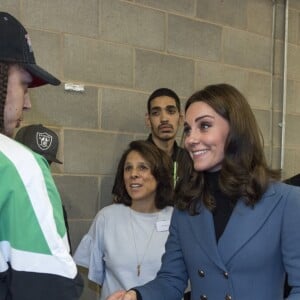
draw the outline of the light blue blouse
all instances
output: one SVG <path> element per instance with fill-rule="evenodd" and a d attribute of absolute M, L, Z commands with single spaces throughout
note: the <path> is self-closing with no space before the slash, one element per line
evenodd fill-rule
<path fill-rule="evenodd" d="M 165 250 L 165 245 L 169 232 L 169 225 L 171 217 L 173 211 L 173 207 L 167 207 L 157 213 L 140 213 L 133 210 L 129 207 L 122 204 L 113 204 L 104 208 L 97 214 L 89 231 L 83 238 L 78 247 L 74 255 L 74 259 L 76 263 L 89 269 L 88 278 L 102 286 L 100 299 L 103 300 L 108 296 L 114 292 L 121 289 L 128 289 L 135 286 L 143 284 L 154 278 L 161 265 L 161 257 Z M 138 276 L 137 267 L 140 263 L 140 273 Z"/>

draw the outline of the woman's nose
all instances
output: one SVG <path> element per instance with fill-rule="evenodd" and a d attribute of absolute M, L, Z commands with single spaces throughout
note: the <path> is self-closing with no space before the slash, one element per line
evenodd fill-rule
<path fill-rule="evenodd" d="M 185 143 L 188 144 L 192 144 L 196 142 L 196 136 L 194 132 L 190 131 L 189 133 L 190 134 L 186 136 L 185 139 Z"/>
<path fill-rule="evenodd" d="M 193 131 L 191 131 L 185 138 L 185 145 L 187 146 L 191 146 L 198 143 L 199 141 L 199 135 L 198 135 Z"/>
<path fill-rule="evenodd" d="M 138 170 L 134 169 L 133 169 L 131 173 L 131 177 L 133 178 L 137 178 L 139 175 Z"/>

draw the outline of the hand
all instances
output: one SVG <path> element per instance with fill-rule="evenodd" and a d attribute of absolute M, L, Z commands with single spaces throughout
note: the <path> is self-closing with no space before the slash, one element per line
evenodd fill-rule
<path fill-rule="evenodd" d="M 137 300 L 136 294 L 135 291 L 130 290 L 127 292 L 123 290 L 124 291 L 118 291 L 109 296 L 106 300 Z"/>

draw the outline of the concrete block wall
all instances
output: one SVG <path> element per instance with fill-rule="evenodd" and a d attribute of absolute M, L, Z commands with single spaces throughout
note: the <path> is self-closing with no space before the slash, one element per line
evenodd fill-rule
<path fill-rule="evenodd" d="M 283 165 L 283 178 L 287 178 L 293 175 L 300 173 L 300 156 L 299 152 L 300 138 L 297 133 L 297 129 L 300 123 L 300 100 L 299 96 L 300 64 L 300 1 L 296 0 L 289 1 L 288 20 L 288 31 L 287 60 L 286 75 L 287 79 L 286 90 L 286 116 L 284 119 L 281 112 L 283 105 L 282 100 L 283 94 L 282 79 L 284 76 L 283 60 L 284 46 L 283 42 L 284 38 L 285 6 L 283 1 L 279 1 L 277 8 L 276 28 L 275 35 L 276 39 L 275 56 L 277 60 L 273 79 L 273 103 L 273 123 L 278 132 L 274 134 L 273 153 L 273 164 L 279 167 L 278 163 L 281 159 L 279 156 L 281 152 L 281 130 L 277 126 L 285 120 L 284 152 Z"/>
<path fill-rule="evenodd" d="M 285 0 L 127 0 L 1 0 L 0 9 L 11 13 L 21 20 L 29 31 L 38 63 L 63 80 L 60 87 L 48 86 L 31 90 L 33 109 L 25 115 L 25 124 L 41 123 L 55 130 L 60 136 L 59 158 L 63 161 L 63 165 L 53 165 L 52 170 L 69 217 L 73 250 L 88 229 L 98 210 L 111 202 L 111 189 L 118 160 L 122 152 L 131 140 L 146 137 L 148 131 L 144 124 L 147 97 L 154 89 L 164 86 L 174 89 L 184 102 L 189 95 L 208 84 L 223 82 L 232 84 L 243 92 L 253 108 L 264 137 L 266 153 L 270 166 L 281 167 L 281 134 L 284 67 L 283 60 L 284 46 Z M 298 132 L 300 114 L 300 0 L 290 0 L 289 11 L 287 82 L 286 131 L 284 146 L 284 158 L 283 179 L 300 172 L 300 138 Z M 100 290 L 86 279 L 86 270 L 82 270 L 87 285 L 81 300 L 96 299 Z M 64 91 L 64 83 L 83 84 L 84 92 Z"/>

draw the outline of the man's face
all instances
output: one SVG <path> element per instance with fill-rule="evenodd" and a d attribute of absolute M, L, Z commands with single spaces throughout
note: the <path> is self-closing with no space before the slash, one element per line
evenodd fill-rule
<path fill-rule="evenodd" d="M 4 110 L 4 134 L 10 137 L 13 137 L 14 129 L 20 127 L 21 122 L 23 118 L 23 111 L 31 108 L 31 104 L 29 95 L 28 90 L 28 86 L 32 80 L 32 76 L 24 69 L 17 65 L 13 65 L 9 67 L 8 76 L 7 93 L 5 105 Z"/>
<path fill-rule="evenodd" d="M 153 99 L 150 103 L 150 110 L 149 114 L 146 114 L 146 123 L 149 128 L 151 128 L 152 135 L 158 139 L 164 141 L 175 139 L 178 129 L 182 121 L 182 116 L 176 107 L 176 103 L 174 99 L 168 96 L 161 96 Z"/>

